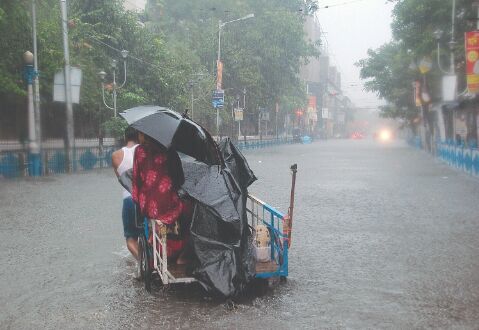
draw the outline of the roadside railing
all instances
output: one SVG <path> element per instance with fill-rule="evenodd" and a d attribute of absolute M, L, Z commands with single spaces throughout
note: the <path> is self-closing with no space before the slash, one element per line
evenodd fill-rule
<path fill-rule="evenodd" d="M 472 175 L 479 176 L 479 149 L 470 147 L 466 147 L 462 145 L 457 146 L 452 143 L 441 142 L 437 144 L 437 157 L 449 165 L 457 169 L 462 170 Z"/>
<path fill-rule="evenodd" d="M 250 150 L 259 149 L 270 147 L 287 144 L 291 144 L 295 143 L 292 137 L 277 137 L 279 138 L 267 139 L 256 139 L 240 140 L 235 143 L 240 151 L 246 150 Z"/>
<path fill-rule="evenodd" d="M 89 141 L 81 140 L 75 143 L 77 145 L 72 152 L 72 167 L 75 172 L 107 167 L 111 167 L 111 158 L 112 154 L 115 149 L 114 145 L 108 141 L 108 145 L 99 146 Z M 11 178 L 29 176 L 32 171 L 32 165 L 29 159 L 27 150 L 23 149 L 13 149 L 9 144 L 8 148 L 2 148 L 0 151 L 0 177 Z M 65 151 L 61 144 L 57 145 L 56 142 L 51 144 L 46 143 L 42 148 L 41 153 L 41 175 L 51 175 L 59 173 L 66 173 L 67 159 Z"/>
<path fill-rule="evenodd" d="M 90 170 L 100 168 L 110 167 L 112 154 L 115 148 L 113 139 L 107 139 L 103 140 L 103 144 L 99 145 L 98 139 L 77 139 L 74 144 L 72 168 L 74 172 Z M 0 143 L 0 178 L 10 178 L 30 176 L 30 173 L 33 173 L 32 164 L 29 160 L 28 152 L 25 146 L 17 142 L 11 142 L 7 143 Z M 50 140 L 43 142 L 41 153 L 41 175 L 52 175 L 66 172 L 67 160 L 66 154 L 63 145 L 63 140 Z M 237 141 L 236 144 L 240 150 L 252 150 L 294 143 L 293 137 L 278 137 L 280 138 L 250 139 Z"/>

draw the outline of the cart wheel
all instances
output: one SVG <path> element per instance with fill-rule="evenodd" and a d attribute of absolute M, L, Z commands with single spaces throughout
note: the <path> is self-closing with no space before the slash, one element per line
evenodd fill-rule
<path fill-rule="evenodd" d="M 148 292 L 152 292 L 151 291 L 152 271 L 150 262 L 151 256 L 146 240 L 144 236 L 139 236 L 139 244 L 140 266 L 140 274 L 145 284 L 145 288 Z"/>

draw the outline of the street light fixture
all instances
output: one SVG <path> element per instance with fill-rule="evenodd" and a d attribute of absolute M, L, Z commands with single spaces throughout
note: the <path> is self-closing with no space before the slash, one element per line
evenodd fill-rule
<path fill-rule="evenodd" d="M 106 77 L 106 72 L 104 71 L 100 71 L 98 74 L 98 75 L 102 81 L 104 81 Z"/>
<path fill-rule="evenodd" d="M 254 13 L 250 13 L 250 14 L 240 18 L 225 22 L 220 21 L 219 19 L 218 26 L 218 41 L 217 62 L 217 69 L 220 64 L 221 58 L 221 33 L 223 28 L 228 24 L 252 18 L 254 18 Z M 216 108 L 216 128 L 217 134 L 219 137 L 219 108 Z M 220 89 L 219 85 L 221 84 L 217 83 L 217 89 Z"/>
<path fill-rule="evenodd" d="M 442 68 L 440 59 L 441 57 L 441 52 L 440 41 L 443 35 L 443 31 L 439 29 L 433 32 L 434 36 L 437 41 L 437 60 L 438 66 L 440 71 L 444 74 L 442 80 L 442 93 L 443 101 L 452 101 L 456 100 L 457 96 L 457 77 L 455 67 L 455 58 L 454 49 L 457 43 L 454 38 L 455 34 L 456 0 L 452 0 L 451 27 L 451 38 L 448 43 L 450 52 L 450 60 L 449 71 Z M 455 112 L 453 108 L 452 112 L 453 130 L 453 140 L 456 141 L 456 127 Z"/>
<path fill-rule="evenodd" d="M 194 120 L 194 89 L 195 85 L 199 84 L 200 81 L 205 74 L 206 73 L 200 72 L 196 73 L 195 73 L 192 78 L 188 81 L 188 87 L 190 88 L 191 94 L 191 119 Z"/>
<path fill-rule="evenodd" d="M 123 50 L 120 52 L 123 59 L 124 77 L 122 84 L 118 87 L 116 80 L 116 69 L 118 65 L 118 61 L 114 58 L 111 62 L 110 65 L 112 69 L 113 80 L 112 84 L 113 92 L 113 106 L 109 106 L 106 102 L 105 97 L 105 83 L 104 83 L 106 76 L 106 72 L 102 70 L 98 74 L 101 80 L 102 90 L 102 97 L 104 105 L 109 109 L 114 110 L 114 117 L 118 116 L 117 115 L 117 90 L 123 88 L 126 82 L 127 78 L 127 73 L 126 60 L 128 56 L 129 52 L 127 50 Z"/>

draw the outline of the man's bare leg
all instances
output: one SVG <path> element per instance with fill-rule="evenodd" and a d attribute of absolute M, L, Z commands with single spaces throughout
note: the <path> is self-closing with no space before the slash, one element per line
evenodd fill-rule
<path fill-rule="evenodd" d="M 126 241 L 127 247 L 128 249 L 138 262 L 139 258 L 139 253 L 138 240 L 135 238 L 128 238 Z"/>

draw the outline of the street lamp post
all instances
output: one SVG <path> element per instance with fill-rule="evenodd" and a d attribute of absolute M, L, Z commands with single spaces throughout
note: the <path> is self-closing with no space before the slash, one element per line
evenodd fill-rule
<path fill-rule="evenodd" d="M 117 115 L 117 90 L 123 88 L 126 83 L 127 75 L 126 59 L 127 59 L 129 52 L 126 50 L 122 50 L 121 55 L 123 59 L 124 75 L 124 79 L 121 85 L 118 87 L 116 80 L 116 76 L 117 60 L 112 60 L 111 64 L 113 79 L 112 86 L 113 106 L 108 105 L 105 99 L 105 79 L 107 75 L 105 71 L 100 71 L 98 74 L 101 80 L 102 90 L 102 97 L 104 105 L 109 109 L 114 110 L 114 117 L 118 116 Z"/>
<path fill-rule="evenodd" d="M 449 90 L 449 88 L 453 88 L 452 98 L 451 96 L 442 95 L 445 101 L 451 101 L 457 99 L 457 77 L 455 67 L 455 59 L 454 48 L 457 43 L 455 40 L 455 20 L 456 4 L 456 0 L 452 0 L 451 25 L 451 37 L 448 43 L 450 52 L 450 61 L 449 70 L 444 70 L 440 62 L 441 54 L 440 40 L 442 37 L 443 31 L 439 29 L 434 31 L 434 35 L 437 41 L 437 61 L 440 71 L 444 74 L 443 79 L 443 89 L 444 91 L 446 86 Z M 452 114 L 453 134 L 452 138 L 455 144 L 456 142 L 456 126 L 455 111 L 453 107 Z"/>
<path fill-rule="evenodd" d="M 240 139 L 241 135 L 241 120 L 238 120 L 238 140 Z M 236 101 L 238 112 L 240 108 L 240 97 L 237 93 L 236 97 Z M 243 114 L 244 116 L 244 113 Z"/>
<path fill-rule="evenodd" d="M 246 115 L 246 88 L 243 88 L 243 118 L 247 118 L 245 117 Z M 243 135 L 245 143 L 246 141 L 246 130 L 244 130 L 244 134 Z"/>
<path fill-rule="evenodd" d="M 68 24 L 67 5 L 66 0 L 60 0 L 61 12 L 62 29 L 64 53 L 64 70 L 65 92 L 66 116 L 66 153 L 67 159 L 66 166 L 67 172 L 72 172 L 74 169 L 74 162 L 73 151 L 75 142 L 74 139 L 74 123 L 73 108 L 72 97 L 70 68 L 69 42 L 68 35 Z"/>
<path fill-rule="evenodd" d="M 30 51 L 26 51 L 23 56 L 25 64 L 24 71 L 24 78 L 27 83 L 28 101 L 28 135 L 29 139 L 28 148 L 29 148 L 28 163 L 29 164 L 28 168 L 30 176 L 39 176 L 41 168 L 41 161 L 39 145 L 37 139 L 35 123 L 35 118 L 33 96 L 33 82 L 38 72 L 34 69 L 33 61 L 34 63 L 34 55 Z"/>
<path fill-rule="evenodd" d="M 233 20 L 225 22 L 220 21 L 219 19 L 218 26 L 218 41 L 217 62 L 217 69 L 220 64 L 221 58 L 221 34 L 222 30 L 226 25 L 231 23 L 240 21 L 245 20 L 250 18 L 254 18 L 254 14 L 252 13 L 243 17 Z M 218 137 L 219 129 L 219 109 L 217 106 L 216 111 L 216 117 L 217 133 Z M 221 88 L 220 87 L 218 83 L 217 84 L 217 89 Z M 218 69 L 217 72 L 218 74 Z"/>
<path fill-rule="evenodd" d="M 192 80 L 191 79 L 188 83 L 189 86 L 191 90 L 191 119 L 194 120 L 194 81 Z"/>
<path fill-rule="evenodd" d="M 194 88 L 197 83 L 198 85 L 200 81 L 205 74 L 206 73 L 200 72 L 195 74 L 194 74 L 192 78 L 188 81 L 188 87 L 190 88 L 191 92 L 191 119 L 194 120 Z"/>

